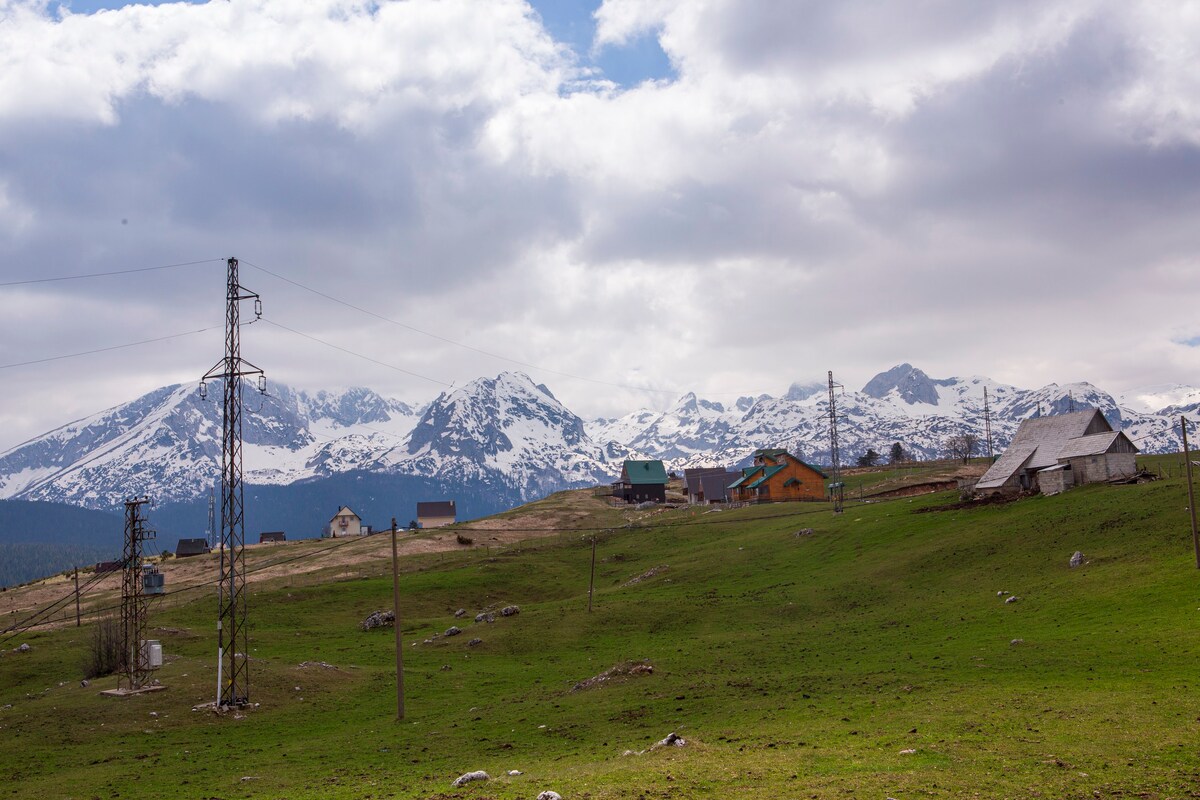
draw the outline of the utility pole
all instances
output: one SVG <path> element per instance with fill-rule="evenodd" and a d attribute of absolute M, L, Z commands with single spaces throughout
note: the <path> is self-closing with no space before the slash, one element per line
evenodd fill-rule
<path fill-rule="evenodd" d="M 143 559 L 143 540 L 155 538 L 155 532 L 147 528 L 140 508 L 150 500 L 145 497 L 129 499 L 125 503 L 125 542 L 122 562 L 123 568 L 122 599 L 121 607 L 123 647 L 122 652 L 122 674 L 118 680 L 118 688 L 132 691 L 143 688 L 149 673 L 147 654 L 141 652 L 145 629 L 148 598 L 143 589 L 142 563 Z"/>
<path fill-rule="evenodd" d="M 1068 393 L 1069 409 L 1069 413 L 1075 413 L 1075 406 L 1073 397 L 1073 393 L 1069 391 Z"/>
<path fill-rule="evenodd" d="M 840 461 L 837 428 L 837 422 L 835 388 L 842 388 L 844 393 L 844 386 L 834 381 L 832 371 L 828 371 L 828 398 L 830 426 L 831 465 L 832 469 L 831 495 L 834 505 L 834 513 L 841 513 L 843 504 L 843 489 L 840 474 Z"/>
<path fill-rule="evenodd" d="M 596 549 L 596 535 L 591 536 L 591 563 L 588 598 L 588 613 L 592 613 L 593 602 L 595 569 Z"/>
<path fill-rule="evenodd" d="M 986 385 L 984 388 L 984 403 L 985 433 L 986 437 L 988 458 L 990 464 L 994 459 L 990 422 L 990 411 L 988 393 Z"/>
<path fill-rule="evenodd" d="M 78 567 L 74 566 L 75 601 L 76 622 L 77 627 L 81 627 L 80 596 L 78 572 Z"/>
<path fill-rule="evenodd" d="M 242 480 L 242 378 L 257 375 L 257 389 L 265 394 L 265 375 L 261 369 L 242 359 L 240 353 L 240 304 L 242 300 L 253 299 L 256 319 L 262 316 L 261 297 L 239 285 L 238 260 L 230 257 L 227 262 L 226 325 L 225 356 L 204 375 L 200 383 L 201 398 L 206 397 L 206 381 L 220 379 L 223 383 L 223 408 L 220 561 L 220 573 L 218 585 L 218 683 L 217 710 L 227 706 L 243 706 L 249 703 L 248 676 L 248 640 L 244 556 L 244 494 Z"/>
<path fill-rule="evenodd" d="M 1200 535 L 1198 535 L 1194 490 L 1192 476 L 1192 468 L 1187 437 L 1187 419 L 1181 415 L 1180 421 L 1183 444 L 1183 451 L 1186 470 L 1186 476 L 1192 537 L 1197 567 L 1200 570 Z"/>
<path fill-rule="evenodd" d="M 391 532 L 393 579 L 394 630 L 395 634 L 397 689 L 397 720 L 403 720 L 405 715 L 403 666 L 402 659 L 402 637 L 400 611 L 400 600 L 398 584 L 398 567 L 397 528 L 396 519 L 391 517 Z"/>

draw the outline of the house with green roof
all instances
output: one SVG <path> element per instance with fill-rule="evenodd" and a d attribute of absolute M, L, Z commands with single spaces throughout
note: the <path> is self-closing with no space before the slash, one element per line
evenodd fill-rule
<path fill-rule="evenodd" d="M 623 465 L 620 478 L 612 484 L 613 496 L 627 503 L 656 502 L 665 502 L 665 491 L 668 477 L 662 460 L 626 460 Z"/>
<path fill-rule="evenodd" d="M 782 449 L 760 449 L 754 453 L 753 465 L 742 470 L 742 476 L 728 487 L 733 502 L 770 502 L 824 499 L 826 474 Z"/>

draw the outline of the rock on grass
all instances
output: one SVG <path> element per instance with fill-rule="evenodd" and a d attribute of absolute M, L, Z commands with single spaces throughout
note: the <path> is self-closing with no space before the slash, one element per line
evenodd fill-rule
<path fill-rule="evenodd" d="M 453 782 L 452 786 L 458 788 L 472 782 L 481 781 L 486 781 L 491 779 L 487 772 L 480 770 L 466 773 L 460 776 Z"/>

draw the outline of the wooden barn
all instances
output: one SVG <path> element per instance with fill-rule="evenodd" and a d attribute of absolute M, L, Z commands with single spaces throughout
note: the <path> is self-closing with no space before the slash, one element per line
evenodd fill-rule
<path fill-rule="evenodd" d="M 826 474 L 782 449 L 760 449 L 754 453 L 753 466 L 742 469 L 742 476 L 730 485 L 731 500 L 735 502 L 769 502 L 811 500 L 824 500 Z"/>
<path fill-rule="evenodd" d="M 975 491 L 983 493 L 1013 493 L 1021 491 L 1039 491 L 1045 494 L 1055 494 L 1077 485 L 1106 481 L 1113 478 L 1132 476 L 1136 471 L 1136 456 L 1138 449 L 1124 433 L 1114 430 L 1098 409 L 1089 409 L 1079 412 L 1026 419 L 1021 424 L 1008 447 L 976 484 Z"/>
<path fill-rule="evenodd" d="M 364 535 L 361 518 L 348 507 L 342 506 L 330 521 L 326 527 L 327 534 L 331 537 L 338 538 Z"/>
<path fill-rule="evenodd" d="M 668 477 L 662 460 L 626 460 L 623 465 L 620 478 L 612 484 L 613 496 L 627 503 L 655 502 L 664 503 Z"/>
<path fill-rule="evenodd" d="M 435 528 L 455 524 L 457 517 L 456 507 L 454 499 L 446 501 L 417 502 L 417 520 L 419 528 Z"/>

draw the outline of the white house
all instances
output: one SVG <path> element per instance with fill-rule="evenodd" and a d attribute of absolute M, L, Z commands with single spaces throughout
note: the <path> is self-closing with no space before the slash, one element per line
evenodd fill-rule
<path fill-rule="evenodd" d="M 336 538 L 356 536 L 361 536 L 366 534 L 360 517 L 348 507 L 343 506 L 328 523 L 327 528 L 330 537 Z"/>

